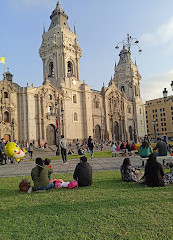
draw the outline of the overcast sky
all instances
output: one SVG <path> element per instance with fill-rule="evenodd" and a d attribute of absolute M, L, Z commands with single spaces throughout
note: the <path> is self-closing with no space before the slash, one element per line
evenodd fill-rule
<path fill-rule="evenodd" d="M 139 71 L 142 76 L 141 85 L 141 92 L 143 101 L 161 97 L 164 86 L 168 89 L 168 95 L 172 95 L 170 84 L 173 79 L 173 0 L 147 0 L 143 1 L 135 0 L 118 0 L 60 0 L 61 6 L 66 12 L 69 17 L 69 22 L 72 32 L 75 24 L 79 43 L 82 50 L 82 57 L 80 63 L 81 81 L 85 80 L 92 89 L 100 90 L 104 81 L 106 87 L 114 71 L 114 65 L 119 59 L 119 50 L 114 49 L 117 43 L 125 39 L 128 33 L 139 40 L 139 45 L 143 51 L 139 56 L 137 47 L 132 48 L 132 60 L 137 62 Z M 0 37 L 0 57 L 6 56 L 6 65 L 14 75 L 14 81 L 25 87 L 27 82 L 36 86 L 40 86 L 43 82 L 42 69 L 42 62 L 39 56 L 38 51 L 42 41 L 43 23 L 47 30 L 50 24 L 50 16 L 57 3 L 57 0 L 0 0 L 0 26 L 1 32 Z M 0 63 L 0 79 L 2 81 L 3 67 Z"/>

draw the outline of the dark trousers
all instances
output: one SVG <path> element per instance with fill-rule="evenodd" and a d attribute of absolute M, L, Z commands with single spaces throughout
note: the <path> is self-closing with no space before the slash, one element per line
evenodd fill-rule
<path fill-rule="evenodd" d="M 3 153 L 0 153 L 0 161 L 2 165 L 3 163 L 4 157 Z"/>
<path fill-rule="evenodd" d="M 32 159 L 33 151 L 28 151 L 29 153 L 30 158 Z"/>
<path fill-rule="evenodd" d="M 66 149 L 65 148 L 61 148 L 61 153 L 63 162 L 66 162 L 67 161 L 66 154 Z"/>

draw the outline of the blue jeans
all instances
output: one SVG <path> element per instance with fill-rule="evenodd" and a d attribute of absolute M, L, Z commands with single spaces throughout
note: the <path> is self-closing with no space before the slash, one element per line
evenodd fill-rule
<path fill-rule="evenodd" d="M 91 158 L 92 160 L 94 153 L 94 149 L 92 149 L 91 151 L 90 149 Z"/>
<path fill-rule="evenodd" d="M 54 188 L 54 183 L 51 182 L 46 186 L 38 188 L 37 187 L 33 187 L 33 191 L 42 190 L 49 190 L 53 188 Z"/>

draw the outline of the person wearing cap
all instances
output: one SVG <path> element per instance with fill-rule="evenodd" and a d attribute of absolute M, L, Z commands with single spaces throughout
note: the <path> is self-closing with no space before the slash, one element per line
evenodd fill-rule
<path fill-rule="evenodd" d="M 167 156 L 167 146 L 165 142 L 164 141 L 163 142 L 161 138 L 157 138 L 157 143 L 155 148 L 153 149 L 156 150 L 158 149 L 158 153 L 155 154 L 158 156 Z"/>
<path fill-rule="evenodd" d="M 74 172 L 73 177 L 78 183 L 79 188 L 80 187 L 84 187 L 89 186 L 92 184 L 92 169 L 91 165 L 87 162 L 87 158 L 84 156 L 80 158 L 80 161 L 76 167 Z"/>

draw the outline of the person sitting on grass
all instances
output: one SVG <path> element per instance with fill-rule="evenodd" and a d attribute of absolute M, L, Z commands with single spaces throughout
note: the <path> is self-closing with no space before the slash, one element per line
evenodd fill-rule
<path fill-rule="evenodd" d="M 165 173 L 165 177 L 164 181 L 166 185 L 169 184 L 173 184 L 173 163 L 169 163 L 168 166 L 169 164 L 170 172 L 166 174 Z"/>
<path fill-rule="evenodd" d="M 49 174 L 50 174 L 54 171 L 48 166 L 44 165 L 44 161 L 40 158 L 36 158 L 36 167 L 32 169 L 31 174 L 32 179 L 34 183 L 33 191 L 42 190 L 48 190 L 54 188 L 54 184 L 53 182 L 49 182 L 48 175 Z"/>
<path fill-rule="evenodd" d="M 144 140 L 142 143 L 142 144 L 139 148 L 139 153 L 142 158 L 144 158 L 149 157 L 149 156 L 153 151 L 151 145 L 150 146 L 148 142 Z"/>
<path fill-rule="evenodd" d="M 148 186 L 155 187 L 164 186 L 164 172 L 162 167 L 160 163 L 157 161 L 156 156 L 153 152 L 152 154 L 150 154 L 145 167 L 145 172 L 144 174 L 145 182 Z"/>
<path fill-rule="evenodd" d="M 50 165 L 51 161 L 51 159 L 46 158 L 44 161 L 45 166 L 48 166 L 52 171 L 53 172 L 52 166 Z M 51 173 L 48 173 L 48 177 L 49 181 L 52 180 L 53 180 L 51 176 Z"/>
<path fill-rule="evenodd" d="M 132 166 L 129 158 L 125 158 L 121 167 L 120 168 L 122 180 L 128 182 L 139 182 L 143 176 L 143 175 L 140 171 L 136 169 Z"/>
<path fill-rule="evenodd" d="M 90 164 L 88 163 L 87 162 L 87 158 L 84 156 L 83 155 L 80 159 L 80 164 L 79 162 L 75 169 L 73 176 L 74 179 L 78 182 L 78 186 L 80 187 L 84 187 L 89 186 L 92 184 L 92 168 Z"/>

